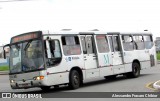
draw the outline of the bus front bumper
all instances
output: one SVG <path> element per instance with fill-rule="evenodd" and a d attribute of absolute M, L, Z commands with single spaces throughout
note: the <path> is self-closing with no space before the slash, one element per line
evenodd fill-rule
<path fill-rule="evenodd" d="M 28 80 L 24 81 L 17 81 L 10 83 L 12 89 L 25 89 L 30 88 L 43 86 L 43 80 Z"/>

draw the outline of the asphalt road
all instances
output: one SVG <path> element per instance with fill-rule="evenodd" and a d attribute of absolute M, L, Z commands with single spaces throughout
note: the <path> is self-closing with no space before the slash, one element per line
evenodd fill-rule
<path fill-rule="evenodd" d="M 141 70 L 141 74 L 139 78 L 134 78 L 130 79 L 123 76 L 116 77 L 118 78 L 114 80 L 107 80 L 103 78 L 93 79 L 95 80 L 89 80 L 85 81 L 83 87 L 80 88 L 75 90 L 69 90 L 66 86 L 58 88 L 59 89 L 52 89 L 48 92 L 42 92 L 40 88 L 21 89 L 19 90 L 12 90 L 10 87 L 8 75 L 0 75 L 0 92 L 16 92 L 33 93 L 41 93 L 50 94 L 58 92 L 153 92 L 153 90 L 146 87 L 146 85 L 152 82 L 154 82 L 160 79 L 160 65 L 155 66 L 157 67 L 153 67 L 149 69 Z"/>

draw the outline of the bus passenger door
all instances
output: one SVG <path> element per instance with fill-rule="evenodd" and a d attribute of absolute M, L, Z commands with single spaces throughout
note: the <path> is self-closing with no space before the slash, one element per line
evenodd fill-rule
<path fill-rule="evenodd" d="M 114 74 L 123 73 L 124 71 L 123 58 L 122 60 L 123 55 L 122 57 L 122 51 L 120 37 L 117 35 L 112 35 L 110 36 L 109 36 L 111 51 L 112 49 L 112 61 L 114 62 L 112 62 Z"/>
<path fill-rule="evenodd" d="M 98 62 L 98 66 L 100 69 L 100 75 L 101 77 L 109 75 L 112 75 L 113 74 L 112 65 L 112 57 L 111 53 L 112 54 L 109 47 L 109 41 L 107 36 L 105 35 L 95 35 L 94 38 L 95 36 L 96 46 L 97 52 Z"/>
<path fill-rule="evenodd" d="M 84 59 L 84 64 L 86 72 L 86 78 L 96 77 L 99 76 L 99 69 L 97 67 L 97 57 L 95 53 L 95 45 L 93 37 L 93 35 L 82 35 L 81 37 L 82 51 L 83 49 Z"/>

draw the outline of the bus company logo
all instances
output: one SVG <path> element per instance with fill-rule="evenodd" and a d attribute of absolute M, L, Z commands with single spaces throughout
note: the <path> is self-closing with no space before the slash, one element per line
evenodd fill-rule
<path fill-rule="evenodd" d="M 2 93 L 2 98 L 11 98 L 11 93 Z"/>
<path fill-rule="evenodd" d="M 72 61 L 72 58 L 71 57 L 67 57 L 65 58 L 66 62 Z"/>

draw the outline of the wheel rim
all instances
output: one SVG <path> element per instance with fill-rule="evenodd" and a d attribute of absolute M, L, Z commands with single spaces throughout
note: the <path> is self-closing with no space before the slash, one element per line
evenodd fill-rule
<path fill-rule="evenodd" d="M 78 75 L 74 75 L 73 80 L 74 85 L 79 85 L 79 79 Z"/>
<path fill-rule="evenodd" d="M 138 67 L 136 66 L 134 66 L 134 71 L 135 75 L 136 75 L 140 74 L 138 72 Z"/>

